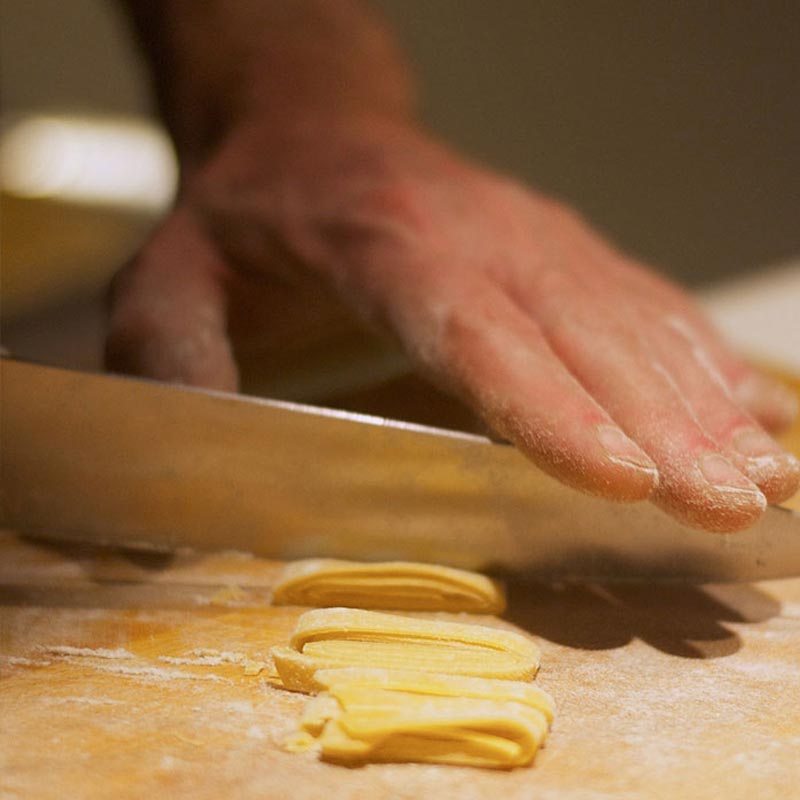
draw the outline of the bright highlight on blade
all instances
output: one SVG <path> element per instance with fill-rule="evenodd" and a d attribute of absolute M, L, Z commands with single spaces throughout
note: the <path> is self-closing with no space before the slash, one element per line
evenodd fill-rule
<path fill-rule="evenodd" d="M 155 211 L 166 206 L 174 195 L 178 173 L 176 159 L 168 139 L 157 125 L 138 119 L 51 115 L 26 117 L 8 127 L 2 136 L 1 159 L 3 190 L 11 194 L 31 198 L 49 198 L 66 201 L 118 206 Z"/>

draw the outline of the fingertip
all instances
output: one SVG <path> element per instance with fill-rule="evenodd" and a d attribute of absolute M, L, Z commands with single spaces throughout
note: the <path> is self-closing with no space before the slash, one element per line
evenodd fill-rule
<path fill-rule="evenodd" d="M 602 481 L 597 482 L 587 491 L 618 502 L 635 502 L 647 500 L 657 489 L 659 482 L 658 470 L 654 467 L 645 467 L 609 457 L 610 464 L 608 468 L 598 470 L 598 475 L 602 477 Z"/>
<path fill-rule="evenodd" d="M 599 487 L 603 495 L 616 500 L 633 502 L 647 499 L 658 486 L 659 476 L 655 462 L 632 440 L 618 426 L 605 424 L 597 427 L 596 432 L 598 441 L 603 451 L 603 456 L 606 463 L 598 469 L 598 475 L 604 478 L 603 486 Z"/>
<path fill-rule="evenodd" d="M 797 492 L 800 481 L 800 464 L 794 456 L 783 450 L 775 440 L 758 427 L 748 425 L 738 430 L 731 436 L 730 443 L 732 455 L 738 468 L 761 489 L 770 504 L 779 503 L 791 497 Z"/>
<path fill-rule="evenodd" d="M 104 349 L 104 365 L 111 371 L 168 382 L 225 391 L 237 391 L 238 373 L 227 332 L 224 298 L 219 292 L 208 290 L 204 284 L 208 279 L 202 275 L 193 280 L 178 280 L 167 270 L 154 268 L 140 257 L 128 265 L 115 285 L 109 311 Z"/>
<path fill-rule="evenodd" d="M 105 345 L 105 365 L 111 371 L 151 378 L 166 382 L 222 391 L 236 392 L 238 387 L 238 372 L 226 334 L 203 325 L 187 326 L 185 317 L 179 327 L 169 323 L 159 326 L 140 319 L 111 323 Z"/>
<path fill-rule="evenodd" d="M 713 533 L 732 533 L 749 528 L 759 520 L 768 505 L 765 496 L 758 490 L 751 492 L 728 492 L 718 490 L 706 492 L 690 499 L 682 498 L 679 502 L 671 495 L 655 493 L 653 499 L 657 506 L 688 526 Z"/>
<path fill-rule="evenodd" d="M 555 431 L 515 415 L 506 415 L 492 417 L 490 424 L 505 440 L 513 442 L 518 449 L 542 471 L 569 487 L 587 494 L 618 502 L 634 502 L 648 499 L 658 484 L 658 471 L 652 461 L 631 442 L 636 452 L 633 460 L 627 453 L 622 457 L 612 455 L 600 443 L 598 428 L 591 424 L 575 425 Z M 616 434 L 606 433 L 606 438 L 617 438 Z M 613 422 L 606 427 L 614 428 Z M 626 436 L 620 430 L 618 435 Z"/>
<path fill-rule="evenodd" d="M 689 526 L 712 532 L 727 533 L 747 529 L 760 518 L 767 506 L 767 499 L 760 488 L 735 467 L 730 461 L 719 453 L 710 452 L 700 456 L 693 465 L 685 467 L 662 484 L 654 496 L 654 501 L 658 506 Z"/>
<path fill-rule="evenodd" d="M 238 373 L 227 329 L 227 299 L 223 276 L 226 268 L 212 245 L 198 228 L 187 209 L 178 207 L 157 229 L 135 257 L 115 276 L 109 295 L 109 313 L 105 349 L 105 365 L 109 370 L 185 385 L 225 391 L 237 391 Z"/>
<path fill-rule="evenodd" d="M 734 533 L 749 528 L 759 520 L 767 506 L 766 500 L 761 492 L 755 492 L 749 496 L 743 493 L 733 498 L 729 496 L 704 497 L 701 502 L 685 502 L 678 504 L 662 497 L 655 497 L 654 501 L 657 506 L 690 527 L 713 533 Z"/>
<path fill-rule="evenodd" d="M 543 457 L 539 454 L 524 453 L 542 470 L 567 486 L 581 492 L 615 502 L 631 503 L 648 500 L 658 487 L 658 471 L 654 468 L 647 468 L 607 459 L 591 463 L 583 462 L 579 465 L 572 464 L 567 466 L 562 463 L 555 463 L 548 457 Z"/>
<path fill-rule="evenodd" d="M 751 480 L 758 485 L 765 496 L 769 504 L 778 504 L 787 500 L 795 495 L 800 489 L 800 463 L 792 454 L 785 454 L 756 457 L 748 459 L 744 471 Z"/>

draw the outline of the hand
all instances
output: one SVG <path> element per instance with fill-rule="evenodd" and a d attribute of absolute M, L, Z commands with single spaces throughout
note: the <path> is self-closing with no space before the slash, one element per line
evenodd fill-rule
<path fill-rule="evenodd" d="M 296 119 L 279 132 L 258 118 L 238 127 L 207 162 L 187 178 L 177 207 L 139 255 L 115 280 L 107 353 L 111 367 L 201 386 L 235 390 L 237 375 L 229 335 L 230 327 L 276 325 L 287 285 L 333 287 L 371 324 L 394 335 L 422 371 L 470 403 L 496 431 L 514 442 L 539 467 L 572 487 L 620 501 L 649 499 L 684 522 L 709 530 L 728 531 L 749 526 L 771 504 L 794 494 L 800 482 L 800 465 L 766 434 L 788 424 L 794 414 L 789 393 L 757 374 L 728 350 L 686 294 L 609 246 L 570 209 L 467 162 L 412 127 L 369 119 Z"/>

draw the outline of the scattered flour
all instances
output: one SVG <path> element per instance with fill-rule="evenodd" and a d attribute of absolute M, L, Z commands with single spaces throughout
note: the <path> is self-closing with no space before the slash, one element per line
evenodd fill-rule
<path fill-rule="evenodd" d="M 246 714 L 251 715 L 257 712 L 250 701 L 227 701 L 222 706 L 225 710 L 239 715 Z"/>
<path fill-rule="evenodd" d="M 47 703 L 55 705 L 60 705 L 72 703 L 80 705 L 93 706 L 114 706 L 129 705 L 129 703 L 121 700 L 117 700 L 109 698 L 99 698 L 83 696 L 68 696 L 66 697 L 56 697 L 48 698 Z"/>
<path fill-rule="evenodd" d="M 263 730 L 257 725 L 253 724 L 247 729 L 246 736 L 249 738 L 261 741 L 265 740 L 266 736 Z"/>
<path fill-rule="evenodd" d="M 775 683 L 782 681 L 790 681 L 797 675 L 798 667 L 797 663 L 788 661 L 767 662 L 739 661 L 734 661 L 725 665 L 727 669 L 733 672 L 746 674 L 751 680 Z"/>
<path fill-rule="evenodd" d="M 20 656 L 12 656 L 0 655 L 0 659 L 11 665 L 18 666 L 49 666 L 52 662 L 48 660 L 37 660 Z"/>
<path fill-rule="evenodd" d="M 246 660 L 245 654 L 233 652 L 225 652 L 203 649 L 196 649 L 189 652 L 188 656 L 183 657 L 163 656 L 159 656 L 158 660 L 162 662 L 178 665 L 209 666 L 218 666 L 226 664 L 243 664 Z"/>
<path fill-rule="evenodd" d="M 78 656 L 99 658 L 106 659 L 131 659 L 136 657 L 127 650 L 120 648 L 116 649 L 96 648 L 77 647 L 61 645 L 43 645 L 36 648 L 38 650 L 54 656 L 63 656 L 67 657 Z"/>
<path fill-rule="evenodd" d="M 171 670 L 149 666 L 136 666 L 101 664 L 93 664 L 93 668 L 100 671 L 132 677 L 153 682 L 160 682 L 164 683 L 174 680 L 181 680 L 198 681 L 202 680 L 223 683 L 231 683 L 231 680 L 212 674 L 197 674 L 189 673 L 178 670 Z"/>
<path fill-rule="evenodd" d="M 177 760 L 173 756 L 169 755 L 164 755 L 161 759 L 159 764 L 159 768 L 163 770 L 168 771 L 173 770 L 177 764 Z"/>

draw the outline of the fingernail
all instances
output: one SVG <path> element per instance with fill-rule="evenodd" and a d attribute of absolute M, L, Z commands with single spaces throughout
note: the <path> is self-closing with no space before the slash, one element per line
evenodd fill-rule
<path fill-rule="evenodd" d="M 645 471 L 655 473 L 657 472 L 654 462 L 620 429 L 612 425 L 602 425 L 597 428 L 598 440 L 612 459 Z"/>
<path fill-rule="evenodd" d="M 761 496 L 765 504 L 766 501 L 758 487 L 747 478 L 728 461 L 723 455 L 712 453 L 700 457 L 697 462 L 699 469 L 706 480 L 716 488 L 732 490 L 739 492 L 746 492 Z"/>
<path fill-rule="evenodd" d="M 784 454 L 779 445 L 766 433 L 755 428 L 746 428 L 736 433 L 733 437 L 732 441 L 734 449 L 743 456 L 750 458 L 756 458 L 764 456 L 778 456 Z"/>

